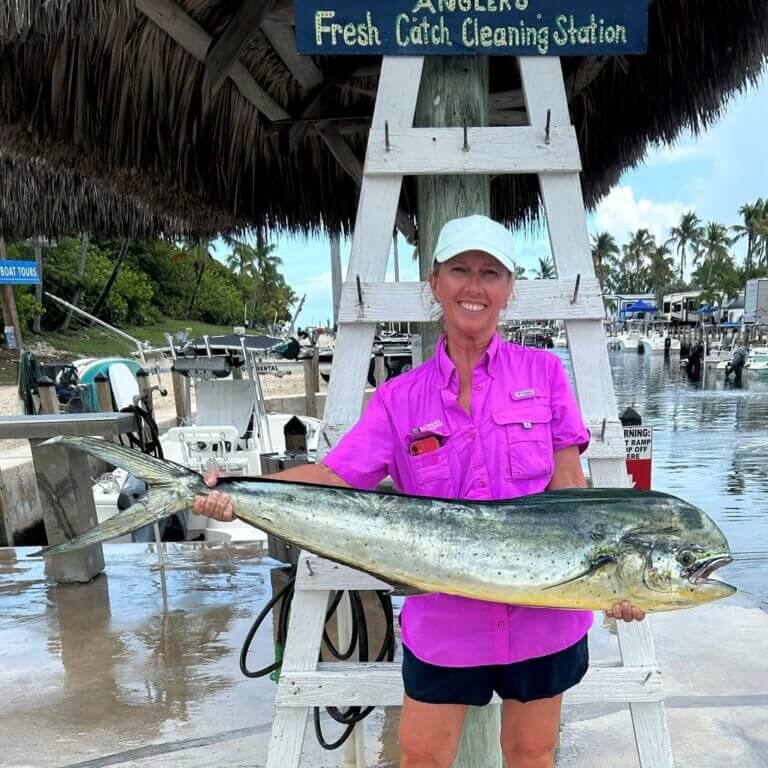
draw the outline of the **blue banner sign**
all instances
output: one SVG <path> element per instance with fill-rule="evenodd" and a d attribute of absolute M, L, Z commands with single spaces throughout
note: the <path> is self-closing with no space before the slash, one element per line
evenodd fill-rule
<path fill-rule="evenodd" d="M 0 260 L 0 284 L 36 284 L 41 283 L 36 261 L 22 261 Z"/>
<path fill-rule="evenodd" d="M 306 54 L 426 55 L 539 55 L 543 56 L 616 55 L 645 53 L 647 49 L 648 0 L 371 0 L 367 3 L 359 0 L 296 0 L 296 27 L 298 52 Z"/>

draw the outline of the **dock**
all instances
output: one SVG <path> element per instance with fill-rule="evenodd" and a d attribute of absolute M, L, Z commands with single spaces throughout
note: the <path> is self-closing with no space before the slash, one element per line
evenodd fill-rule
<path fill-rule="evenodd" d="M 43 559 L 27 557 L 35 548 L 0 548 L 0 702 L 0 731 L 3 735 L 2 765 L 12 768 L 99 768 L 107 766 L 195 768 L 258 768 L 266 763 L 276 685 L 267 677 L 251 681 L 240 674 L 238 663 L 240 648 L 252 620 L 270 597 L 270 570 L 275 566 L 258 545 L 166 544 L 166 575 L 159 570 L 153 544 L 104 544 L 106 572 L 86 586 L 57 586 L 47 578 Z M 721 768 L 727 758 L 741 768 L 764 768 L 768 746 L 768 653 L 755 653 L 768 639 L 768 616 L 741 594 L 731 599 L 692 610 L 652 616 L 653 633 L 667 696 L 665 701 L 676 768 Z M 621 706 L 568 706 L 566 699 L 558 768 L 636 768 L 637 761 L 628 708 Z M 398 709 L 376 710 L 366 721 L 367 766 L 394 768 L 399 765 L 396 741 Z M 589 639 L 592 661 L 618 664 L 618 650 L 611 623 L 598 614 Z M 327 752 L 318 746 L 310 724 L 303 748 L 307 766 L 342 766 L 343 750 Z M 252 667 L 273 660 L 272 628 L 266 623 L 254 642 Z M 337 726 L 323 714 L 324 730 L 333 735 Z"/>

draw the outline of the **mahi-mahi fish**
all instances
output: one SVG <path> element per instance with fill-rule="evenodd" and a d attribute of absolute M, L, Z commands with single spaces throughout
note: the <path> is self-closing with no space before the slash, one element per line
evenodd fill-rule
<path fill-rule="evenodd" d="M 716 569 L 733 560 L 724 534 L 704 512 L 683 500 L 663 493 L 601 488 L 554 491 L 502 501 L 447 500 L 257 478 L 221 478 L 216 488 L 230 495 L 235 517 L 317 555 L 371 573 L 406 593 L 438 592 L 497 602 L 531 606 L 600 610 L 626 599 L 646 612 L 682 609 L 730 596 L 735 587 L 709 577 Z M 126 510 L 73 539 L 42 550 L 44 555 L 55 555 L 114 538 L 191 506 L 195 497 L 211 493 L 198 474 L 181 465 L 161 460 L 104 440 L 81 437 L 59 437 L 47 442 L 86 452 L 144 479 L 149 489 L 145 497 Z"/>

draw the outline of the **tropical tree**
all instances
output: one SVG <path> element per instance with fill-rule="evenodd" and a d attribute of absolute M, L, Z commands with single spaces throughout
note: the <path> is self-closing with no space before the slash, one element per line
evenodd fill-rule
<path fill-rule="evenodd" d="M 98 317 L 103 308 L 107 303 L 112 289 L 121 269 L 125 262 L 128 252 L 129 243 L 128 239 L 124 239 L 121 245 L 117 258 L 114 263 L 109 277 L 96 301 L 90 311 L 90 314 Z"/>
<path fill-rule="evenodd" d="M 736 234 L 734 241 L 747 237 L 747 250 L 744 267 L 745 276 L 748 280 L 752 275 L 753 266 L 762 266 L 764 261 L 768 260 L 768 200 L 759 199 L 753 203 L 741 205 L 739 212 L 743 219 L 743 224 L 734 225 L 732 229 Z"/>
<path fill-rule="evenodd" d="M 534 269 L 533 271 L 536 276 L 536 279 L 553 279 L 555 276 L 554 266 L 549 256 L 538 258 L 538 269 Z"/>
<path fill-rule="evenodd" d="M 228 243 L 232 245 L 232 252 L 227 256 L 226 261 L 227 266 L 235 273 L 243 277 L 252 273 L 256 266 L 257 258 L 257 254 L 255 249 L 247 243 L 239 240 L 228 240 Z"/>
<path fill-rule="evenodd" d="M 715 222 L 709 222 L 706 226 L 704 235 L 701 241 L 697 261 L 699 265 L 693 276 L 694 285 L 702 290 L 702 301 L 709 303 L 717 302 L 721 307 L 726 297 L 737 294 L 741 287 L 741 278 L 734 264 L 731 248 L 734 241 L 728 234 L 728 229 L 725 225 Z"/>
<path fill-rule="evenodd" d="M 649 255 L 648 280 L 650 290 L 657 296 L 657 302 L 660 302 L 665 291 L 675 280 L 674 260 L 671 255 L 671 251 L 666 243 L 661 245 L 657 245 L 651 251 Z"/>
<path fill-rule="evenodd" d="M 647 229 L 643 228 L 631 234 L 630 241 L 622 246 L 623 257 L 620 267 L 620 284 L 621 292 L 630 293 L 639 293 L 648 290 L 649 272 L 648 262 L 651 254 L 658 247 L 654 238 Z"/>
<path fill-rule="evenodd" d="M 682 215 L 680 223 L 670 231 L 671 237 L 668 242 L 677 244 L 676 248 L 678 257 L 679 267 L 679 277 L 681 281 L 684 280 L 684 273 L 686 265 L 688 247 L 692 247 L 696 251 L 704 233 L 701 221 L 693 211 L 688 211 Z"/>
<path fill-rule="evenodd" d="M 213 260 L 210 250 L 210 243 L 206 241 L 194 241 L 194 242 L 185 249 L 185 257 L 194 261 L 195 283 L 187 311 L 191 316 L 205 272 L 208 266 Z"/>
<path fill-rule="evenodd" d="M 77 270 L 77 281 L 74 295 L 70 303 L 77 306 L 81 296 L 83 288 L 83 280 L 85 271 L 89 242 L 89 237 L 88 233 L 82 233 L 81 237 Z M 59 328 L 59 332 L 63 333 L 67 332 L 73 313 L 73 309 L 68 309 L 66 314 Z"/>
<path fill-rule="evenodd" d="M 617 264 L 620 254 L 620 250 L 613 236 L 607 232 L 601 232 L 593 236 L 591 249 L 594 266 L 597 278 L 600 284 L 601 292 L 603 292 L 607 281 Z"/>
<path fill-rule="evenodd" d="M 526 270 L 523 266 L 515 265 L 515 280 L 526 280 L 528 279 L 526 275 Z"/>

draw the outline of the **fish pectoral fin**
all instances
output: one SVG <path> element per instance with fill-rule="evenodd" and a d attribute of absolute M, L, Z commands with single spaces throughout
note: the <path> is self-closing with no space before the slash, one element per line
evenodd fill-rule
<path fill-rule="evenodd" d="M 410 585 L 399 582 L 389 582 L 392 589 L 392 594 L 396 596 L 416 596 L 426 594 L 428 593 L 426 591 Z"/>
<path fill-rule="evenodd" d="M 615 564 L 616 561 L 614 557 L 609 555 L 602 555 L 591 560 L 587 568 L 574 576 L 555 583 L 542 588 L 543 590 L 547 590 L 577 581 L 594 573 L 606 565 Z"/>
<path fill-rule="evenodd" d="M 170 515 L 181 507 L 176 493 L 155 489 L 149 491 L 145 498 L 123 511 L 116 514 L 104 522 L 71 539 L 40 550 L 29 555 L 31 557 L 43 555 L 47 556 L 65 553 L 90 545 L 101 543 L 131 532 Z"/>

